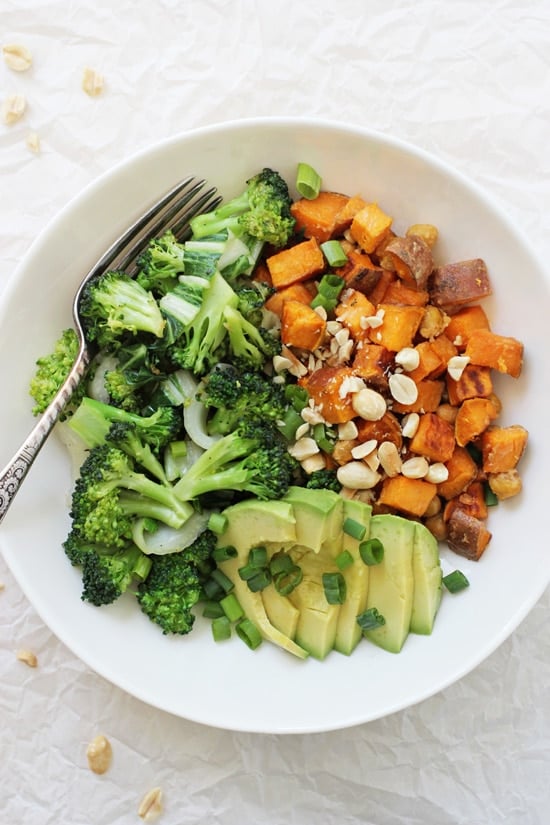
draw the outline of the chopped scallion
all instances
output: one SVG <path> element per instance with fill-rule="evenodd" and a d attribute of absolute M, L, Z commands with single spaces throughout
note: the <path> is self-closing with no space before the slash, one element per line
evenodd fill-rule
<path fill-rule="evenodd" d="M 326 599 L 329 604 L 343 604 L 345 601 L 347 593 L 347 589 L 345 580 L 341 573 L 337 572 L 332 573 L 323 573 L 322 578 L 324 591 Z"/>
<path fill-rule="evenodd" d="M 269 585 L 272 580 L 271 574 L 267 568 L 256 568 L 255 574 L 246 580 L 249 589 L 253 592 L 259 592 Z"/>
<path fill-rule="evenodd" d="M 317 294 L 311 302 L 310 306 L 314 308 L 321 306 L 328 312 L 334 309 L 338 302 L 340 294 L 345 285 L 344 279 L 334 274 L 330 273 L 322 276 L 319 282 Z"/>
<path fill-rule="evenodd" d="M 343 523 L 343 532 L 353 538 L 359 541 L 363 541 L 366 531 L 366 526 L 352 518 L 346 517 Z"/>
<path fill-rule="evenodd" d="M 204 593 L 207 599 L 214 601 L 217 601 L 225 595 L 225 592 L 218 582 L 213 578 L 209 578 L 204 582 L 203 587 Z"/>
<path fill-rule="evenodd" d="M 222 607 L 219 601 L 207 601 L 204 606 L 202 615 L 206 618 L 214 619 L 219 617 L 225 615 Z"/>
<path fill-rule="evenodd" d="M 256 626 L 247 618 L 243 618 L 236 624 L 235 629 L 238 636 L 252 650 L 256 649 L 262 642 L 262 637 L 260 632 Z"/>
<path fill-rule="evenodd" d="M 299 413 L 308 403 L 309 399 L 309 395 L 306 389 L 296 384 L 288 384 L 285 388 L 285 399 L 290 402 L 293 408 Z"/>
<path fill-rule="evenodd" d="M 212 635 L 215 642 L 225 641 L 231 637 L 231 623 L 227 616 L 223 615 L 222 616 L 214 618 L 212 622 Z"/>
<path fill-rule="evenodd" d="M 291 406 L 285 412 L 283 421 L 279 426 L 279 428 L 284 437 L 289 441 L 293 441 L 297 430 L 304 422 L 299 412 Z"/>
<path fill-rule="evenodd" d="M 254 567 L 259 568 L 265 567 L 267 564 L 267 551 L 265 547 L 261 546 L 257 546 L 250 549 L 248 557 L 248 564 Z"/>
<path fill-rule="evenodd" d="M 384 554 L 384 547 L 381 541 L 376 538 L 372 538 L 360 543 L 359 550 L 360 555 L 364 563 L 370 566 L 378 564 L 383 560 Z"/>
<path fill-rule="evenodd" d="M 498 498 L 491 488 L 488 482 L 485 482 L 484 487 L 484 498 L 486 506 L 496 506 L 499 502 Z"/>
<path fill-rule="evenodd" d="M 336 557 L 335 562 L 339 570 L 343 571 L 354 563 L 353 557 L 348 550 L 344 550 Z"/>
<path fill-rule="evenodd" d="M 356 620 L 363 632 L 383 626 L 386 623 L 384 618 L 375 607 L 373 607 L 364 611 L 364 612 L 357 616 Z"/>
<path fill-rule="evenodd" d="M 231 558 L 235 558 L 237 555 L 237 551 L 235 547 L 230 545 L 225 546 L 221 546 L 216 548 L 212 551 L 212 557 L 214 561 L 218 562 L 222 562 Z"/>
<path fill-rule="evenodd" d="M 469 582 L 466 576 L 459 570 L 455 570 L 442 578 L 442 582 L 446 588 L 451 593 L 456 593 L 468 587 L 469 586 Z"/>
<path fill-rule="evenodd" d="M 273 581 L 276 591 L 282 596 L 287 596 L 299 585 L 303 578 L 303 573 L 301 567 L 294 565 L 287 571 L 281 571 L 274 577 Z"/>
<path fill-rule="evenodd" d="M 291 556 L 284 552 L 278 552 L 271 557 L 269 564 L 269 569 L 273 577 L 274 577 L 280 573 L 287 573 L 295 566 Z"/>
<path fill-rule="evenodd" d="M 209 517 L 207 526 L 210 530 L 218 535 L 220 535 L 224 533 L 227 527 L 227 520 L 226 516 L 222 513 L 217 512 L 213 512 Z"/>
<path fill-rule="evenodd" d="M 334 268 L 344 266 L 348 260 L 347 256 L 341 244 L 338 240 L 330 240 L 320 244 L 320 247 L 329 265 Z"/>
<path fill-rule="evenodd" d="M 330 454 L 333 452 L 337 439 L 337 435 L 335 431 L 324 423 L 321 422 L 314 425 L 313 430 L 313 438 L 322 451 Z"/>
<path fill-rule="evenodd" d="M 244 611 L 234 593 L 231 593 L 221 599 L 219 604 L 226 617 L 233 623 L 244 616 Z"/>
<path fill-rule="evenodd" d="M 234 588 L 234 584 L 222 571 L 218 569 L 214 569 L 210 574 L 211 580 L 215 581 L 219 587 L 220 587 L 224 594 L 230 593 Z"/>
<path fill-rule="evenodd" d="M 321 177 L 312 166 L 304 162 L 298 163 L 296 182 L 296 188 L 301 196 L 307 199 L 315 199 L 319 194 L 321 187 Z"/>

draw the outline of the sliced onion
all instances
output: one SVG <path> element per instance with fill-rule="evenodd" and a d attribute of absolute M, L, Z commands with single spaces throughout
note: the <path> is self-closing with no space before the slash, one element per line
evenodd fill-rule
<path fill-rule="evenodd" d="M 155 532 L 149 532 L 144 528 L 146 521 L 138 518 L 134 523 L 132 534 L 133 541 L 143 553 L 161 555 L 182 551 L 194 541 L 206 528 L 210 515 L 210 511 L 194 512 L 181 528 L 176 529 L 161 524 Z"/>

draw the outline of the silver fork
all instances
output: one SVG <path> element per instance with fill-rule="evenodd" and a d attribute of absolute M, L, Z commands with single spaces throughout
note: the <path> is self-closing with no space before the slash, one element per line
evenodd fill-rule
<path fill-rule="evenodd" d="M 15 496 L 39 452 L 85 373 L 93 354 L 86 339 L 79 312 L 80 299 L 85 285 L 92 279 L 111 269 L 121 269 L 132 275 L 138 257 L 152 237 L 171 229 L 178 238 L 183 238 L 188 230 L 190 219 L 195 215 L 215 208 L 221 200 L 213 186 L 205 190 L 206 182 L 189 176 L 161 197 L 114 242 L 83 279 L 74 298 L 72 311 L 75 330 L 79 340 L 79 350 L 74 363 L 65 381 L 26 439 L 8 463 L 0 473 L 0 523 L 5 516 Z"/>

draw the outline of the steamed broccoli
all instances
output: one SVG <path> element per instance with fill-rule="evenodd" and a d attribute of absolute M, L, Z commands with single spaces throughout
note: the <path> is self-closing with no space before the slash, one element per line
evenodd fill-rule
<path fill-rule="evenodd" d="M 191 220 L 190 224 L 194 239 L 225 231 L 229 231 L 238 237 L 246 235 L 259 241 L 281 247 L 286 245 L 294 228 L 295 222 L 290 210 L 291 200 L 287 184 L 279 173 L 265 167 L 261 172 L 247 180 L 245 192 L 209 212 L 197 216 Z"/>
<path fill-rule="evenodd" d="M 209 564 L 211 554 L 216 545 L 216 535 L 206 529 L 191 545 L 177 553 L 150 556 L 152 567 L 146 580 L 137 587 L 137 598 L 143 612 L 154 622 L 160 626 L 164 634 L 186 634 L 192 629 L 195 619 L 192 609 L 202 596 L 202 584 L 214 565 Z"/>
<path fill-rule="evenodd" d="M 178 242 L 173 232 L 169 229 L 161 236 L 150 241 L 145 250 L 138 258 L 137 262 L 138 270 L 136 280 L 145 290 L 161 295 L 173 288 L 177 283 L 179 275 L 185 271 L 184 254 L 184 245 Z"/>
<path fill-rule="evenodd" d="M 337 493 L 341 492 L 342 485 L 338 480 L 336 470 L 327 468 L 312 472 L 308 477 L 305 486 L 311 489 L 327 489 Z"/>
<path fill-rule="evenodd" d="M 55 396 L 68 375 L 76 359 L 79 349 L 79 343 L 76 333 L 71 327 L 63 331 L 56 343 L 52 352 L 37 359 L 36 363 L 37 369 L 29 384 L 29 393 L 36 403 L 32 410 L 34 416 L 44 412 Z M 68 412 L 78 404 L 85 391 L 85 383 L 83 380 L 75 391 L 66 410 Z"/>
<path fill-rule="evenodd" d="M 82 565 L 82 599 L 98 606 L 112 603 L 129 588 L 133 581 L 143 582 L 147 577 L 151 569 L 152 564 L 150 558 L 144 554 L 135 546 L 130 546 L 114 552 L 102 552 L 98 549 L 91 550 L 84 554 Z"/>
<path fill-rule="evenodd" d="M 244 422 L 239 428 L 219 439 L 200 456 L 175 485 L 174 494 L 183 501 L 190 501 L 208 493 L 230 491 L 245 492 L 261 499 L 277 499 L 285 494 L 292 481 L 297 464 L 290 455 L 285 441 L 274 425 L 265 422 L 259 423 Z"/>
<path fill-rule="evenodd" d="M 164 376 L 151 361 L 148 347 L 143 343 L 138 343 L 119 348 L 116 353 L 117 365 L 111 369 L 106 370 L 104 377 L 104 386 L 113 404 L 123 409 L 137 413 L 144 403 L 146 394 L 154 392 L 155 388 Z"/>
<path fill-rule="evenodd" d="M 119 448 L 107 442 L 91 449 L 81 468 L 80 475 L 74 484 L 70 514 L 74 536 L 86 541 L 101 544 L 114 548 L 123 548 L 131 537 L 134 519 L 138 517 L 155 519 L 176 528 L 181 527 L 193 512 L 192 506 L 178 499 L 170 486 L 152 480 L 142 473 L 134 460 Z"/>
<path fill-rule="evenodd" d="M 174 407 L 168 406 L 161 406 L 148 416 L 130 412 L 94 399 L 85 396 L 71 418 L 69 425 L 82 439 L 87 446 L 91 447 L 104 443 L 107 434 L 112 424 L 116 422 L 133 425 L 142 440 L 156 450 L 160 449 L 179 437 L 182 426 L 182 419 L 181 412 Z"/>
<path fill-rule="evenodd" d="M 240 371 L 234 366 L 225 364 L 213 369 L 204 380 L 199 400 L 212 412 L 208 424 L 208 431 L 213 434 L 225 435 L 234 430 L 245 421 L 255 419 L 261 421 L 276 421 L 284 418 L 287 403 L 282 385 L 276 384 L 266 375 L 259 371 Z"/>
<path fill-rule="evenodd" d="M 91 280 L 84 288 L 80 303 L 80 313 L 85 325 L 87 338 L 102 347 L 119 342 L 124 333 L 135 334 L 140 332 L 149 333 L 158 338 L 162 337 L 165 324 L 160 308 L 154 297 L 137 282 L 122 271 L 108 271 L 102 275 Z"/>
<path fill-rule="evenodd" d="M 261 369 L 267 360 L 280 353 L 281 349 L 280 337 L 271 330 L 256 326 L 245 318 L 237 309 L 228 305 L 224 309 L 223 317 L 229 340 L 229 347 L 233 360 L 244 368 L 253 369 Z"/>

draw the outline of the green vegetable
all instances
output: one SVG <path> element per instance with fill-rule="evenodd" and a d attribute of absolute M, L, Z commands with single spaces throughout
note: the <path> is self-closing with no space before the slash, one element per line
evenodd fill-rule
<path fill-rule="evenodd" d="M 55 344 L 53 352 L 37 359 L 36 364 L 37 369 L 29 384 L 29 392 L 35 403 L 32 411 L 34 415 L 42 414 L 51 402 L 66 379 L 76 359 L 79 349 L 79 342 L 75 331 L 71 328 L 64 330 Z M 85 383 L 83 380 L 74 393 L 70 403 L 66 409 L 67 414 L 77 405 L 85 391 Z"/>
<path fill-rule="evenodd" d="M 347 589 L 345 580 L 341 573 L 323 573 L 322 578 L 323 587 L 326 599 L 329 604 L 342 604 L 345 602 Z"/>
<path fill-rule="evenodd" d="M 345 265 L 348 260 L 347 256 L 341 244 L 338 240 L 329 240 L 319 245 L 330 267 L 340 267 Z"/>
<path fill-rule="evenodd" d="M 296 177 L 296 187 L 301 196 L 308 199 L 315 199 L 319 194 L 321 187 L 321 177 L 312 166 L 304 162 L 299 162 Z"/>
<path fill-rule="evenodd" d="M 364 633 L 365 632 L 385 625 L 385 619 L 374 606 L 362 612 L 357 618 L 357 622 Z"/>
<path fill-rule="evenodd" d="M 383 560 L 384 554 L 384 547 L 382 542 L 375 537 L 363 542 L 359 545 L 359 553 L 364 563 L 370 566 L 379 564 Z"/>
<path fill-rule="evenodd" d="M 469 581 L 465 575 L 459 570 L 455 570 L 442 578 L 442 583 L 450 593 L 456 593 L 468 587 L 469 587 Z"/>

